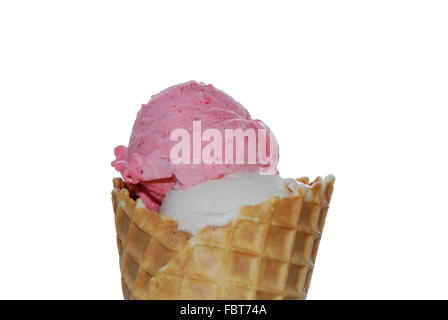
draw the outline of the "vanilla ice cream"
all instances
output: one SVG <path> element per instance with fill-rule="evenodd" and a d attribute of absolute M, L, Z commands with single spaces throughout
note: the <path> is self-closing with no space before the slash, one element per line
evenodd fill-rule
<path fill-rule="evenodd" d="M 229 175 L 221 179 L 213 180 L 196 185 L 185 190 L 170 190 L 163 201 L 159 213 L 164 214 L 178 222 L 180 229 L 195 234 L 203 227 L 208 226 L 225 226 L 239 212 L 242 207 L 259 204 L 275 196 L 282 198 L 292 196 L 298 187 L 298 183 L 293 179 L 284 179 L 277 175 L 263 175 L 256 172 L 251 173 L 240 173 Z"/>

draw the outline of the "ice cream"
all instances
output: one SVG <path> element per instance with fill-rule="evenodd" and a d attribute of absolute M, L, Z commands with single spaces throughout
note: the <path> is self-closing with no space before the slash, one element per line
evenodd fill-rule
<path fill-rule="evenodd" d="M 269 128 L 261 121 L 252 119 L 248 112 L 240 104 L 227 94 L 215 88 L 211 85 L 191 81 L 173 86 L 152 97 L 148 104 L 143 105 L 137 116 L 129 143 L 129 147 L 119 146 L 115 149 L 116 160 L 111 163 L 122 175 L 126 183 L 143 201 L 150 210 L 158 211 L 167 193 L 171 190 L 183 190 L 204 182 L 224 177 L 230 174 L 250 172 L 255 172 L 270 165 L 276 172 L 276 162 L 267 164 L 259 162 L 250 163 L 248 156 L 249 150 L 244 156 L 244 163 L 217 161 L 211 164 L 196 161 L 194 150 L 190 156 L 190 163 L 173 164 L 170 157 L 172 149 L 178 141 L 172 141 L 172 133 L 177 129 L 183 130 L 192 136 L 192 145 L 198 142 L 194 136 L 195 132 L 194 124 L 199 123 L 203 133 L 208 129 L 215 129 L 225 136 L 225 130 L 231 129 L 235 130 L 239 129 L 243 130 L 252 129 L 256 132 L 264 129 L 269 132 Z M 272 137 L 267 135 L 265 140 L 256 137 L 256 146 L 264 145 L 267 154 L 272 155 L 277 152 L 277 146 L 272 147 Z M 207 143 L 202 140 L 198 140 L 201 150 Z M 236 158 L 236 143 L 232 152 Z M 221 141 L 224 150 L 225 141 Z"/>
<path fill-rule="evenodd" d="M 221 299 L 230 300 L 253 299 L 305 299 L 309 287 L 317 252 L 333 189 L 334 177 L 318 178 L 311 182 L 308 178 L 282 179 L 277 172 L 278 147 L 272 134 L 266 136 L 267 126 L 260 121 L 252 119 L 247 111 L 228 95 L 210 85 L 194 82 L 189 82 L 171 87 L 154 96 L 138 113 L 128 147 L 120 146 L 115 149 L 116 159 L 112 164 L 125 179 L 115 178 L 112 194 L 123 294 L 126 299 Z M 267 176 L 265 168 L 271 169 Z"/>
<path fill-rule="evenodd" d="M 282 198 L 292 196 L 298 187 L 298 183 L 293 179 L 283 179 L 278 175 L 262 175 L 257 172 L 241 173 L 229 175 L 221 179 L 213 180 L 196 185 L 185 190 L 173 190 L 169 192 L 164 200 L 160 209 L 160 213 L 164 214 L 178 222 L 180 229 L 195 234 L 203 227 L 208 226 L 225 226 L 244 206 L 255 205 L 264 202 L 275 196 Z"/>

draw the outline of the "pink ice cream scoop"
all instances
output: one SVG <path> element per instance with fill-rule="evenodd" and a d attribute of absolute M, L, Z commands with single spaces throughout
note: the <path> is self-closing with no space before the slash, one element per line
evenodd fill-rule
<path fill-rule="evenodd" d="M 158 211 L 163 200 L 168 192 L 173 189 L 186 189 L 192 186 L 211 180 L 218 179 L 230 174 L 249 172 L 254 172 L 269 166 L 276 171 L 277 161 L 267 164 L 261 161 L 252 162 L 248 160 L 249 148 L 245 154 L 243 163 L 236 161 L 237 148 L 236 142 L 232 148 L 233 158 L 232 163 L 223 160 L 226 156 L 226 130 L 242 130 L 253 129 L 253 132 L 258 132 L 262 129 L 269 133 L 269 129 L 262 121 L 252 119 L 246 109 L 226 93 L 211 86 L 199 82 L 191 81 L 170 87 L 151 98 L 150 103 L 142 105 L 142 109 L 138 112 L 128 147 L 118 146 L 115 150 L 116 159 L 111 163 L 122 175 L 125 181 L 143 201 L 150 210 Z M 208 129 L 214 129 L 222 134 L 222 158 L 217 157 L 212 163 L 197 158 L 198 142 L 200 150 L 204 149 L 209 142 L 200 134 Z M 192 151 L 188 153 L 190 162 L 176 163 L 172 161 L 172 151 L 175 146 L 179 146 L 180 136 L 173 140 L 173 134 L 175 130 L 187 133 L 190 138 L 187 142 Z M 265 139 L 256 136 L 256 146 L 263 145 L 267 154 L 271 154 L 271 149 L 278 154 L 277 145 L 271 145 L 271 141 L 275 140 L 268 134 Z M 248 136 L 244 139 L 248 143 Z M 201 130 L 198 134 L 198 125 Z"/>

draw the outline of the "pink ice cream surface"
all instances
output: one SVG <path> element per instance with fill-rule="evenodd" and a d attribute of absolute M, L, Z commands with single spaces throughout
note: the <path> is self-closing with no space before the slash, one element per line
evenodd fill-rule
<path fill-rule="evenodd" d="M 143 201 L 150 210 L 158 211 L 165 196 L 171 189 L 186 189 L 197 184 L 211 180 L 218 179 L 230 174 L 258 171 L 262 167 L 267 166 L 258 163 L 252 164 L 225 164 L 192 164 L 173 164 L 170 160 L 170 150 L 178 141 L 170 141 L 170 135 L 173 130 L 180 128 L 185 129 L 192 135 L 193 127 L 193 121 L 201 121 L 202 132 L 209 128 L 218 129 L 224 138 L 224 129 L 231 129 L 269 129 L 263 122 L 251 118 L 247 110 L 239 103 L 222 91 L 200 82 L 191 81 L 170 87 L 152 97 L 148 104 L 144 104 L 138 113 L 133 129 L 128 148 L 121 146 L 116 147 L 115 152 L 116 158 L 111 165 L 122 174 L 124 180 Z M 269 135 L 266 140 L 266 148 L 269 153 Z M 202 142 L 203 147 L 207 142 Z"/>

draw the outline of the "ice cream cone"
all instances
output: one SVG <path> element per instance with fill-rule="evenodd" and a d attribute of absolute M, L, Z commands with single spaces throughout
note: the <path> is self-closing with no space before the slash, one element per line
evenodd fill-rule
<path fill-rule="evenodd" d="M 324 179 L 318 178 L 310 184 L 307 178 L 298 179 L 300 187 L 294 196 L 287 198 L 274 197 L 267 201 L 258 205 L 244 207 L 230 223 L 223 227 L 204 227 L 195 236 L 177 229 L 177 222 L 165 216 L 147 209 L 141 200 L 132 195 L 121 179 L 115 179 L 112 195 L 115 214 L 124 299 L 305 299 L 309 286 L 319 243 L 333 189 L 334 177 L 329 176 Z"/>

